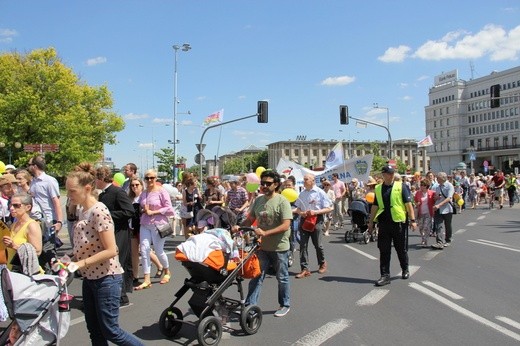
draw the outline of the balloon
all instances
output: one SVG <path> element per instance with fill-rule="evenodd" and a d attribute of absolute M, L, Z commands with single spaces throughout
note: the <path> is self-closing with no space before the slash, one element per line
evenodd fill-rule
<path fill-rule="evenodd" d="M 461 206 L 464 204 L 464 201 L 461 197 L 457 202 L 458 205 Z"/>
<path fill-rule="evenodd" d="M 458 193 L 454 193 L 453 198 L 455 201 L 461 200 L 459 199 L 461 198 L 460 195 Z"/>
<path fill-rule="evenodd" d="M 263 171 L 264 172 L 266 169 L 264 167 L 260 166 L 258 167 L 257 167 L 255 172 L 258 178 L 260 178 L 260 177 Z"/>
<path fill-rule="evenodd" d="M 258 184 L 260 183 L 260 180 L 258 176 L 254 173 L 248 173 L 246 176 L 247 183 L 251 183 Z"/>
<path fill-rule="evenodd" d="M 259 186 L 259 184 L 257 183 L 249 183 L 249 181 L 246 185 L 246 190 L 251 193 L 256 192 Z"/>
<path fill-rule="evenodd" d="M 178 176 L 178 180 L 182 181 L 183 179 L 183 177 L 184 171 L 180 170 L 179 169 Z"/>
<path fill-rule="evenodd" d="M 0 174 L 5 172 L 6 168 L 6 166 L 4 162 L 0 161 Z"/>
<path fill-rule="evenodd" d="M 365 197 L 367 202 L 371 204 L 374 203 L 375 198 L 375 194 L 374 192 L 370 192 L 368 193 L 367 193 Z"/>
<path fill-rule="evenodd" d="M 119 187 L 121 187 L 121 186 L 118 182 L 114 181 L 113 180 L 112 185 Z"/>
<path fill-rule="evenodd" d="M 286 188 L 280 193 L 291 203 L 297 200 L 298 196 L 298 192 L 295 190 L 291 188 Z"/>
<path fill-rule="evenodd" d="M 125 177 L 122 173 L 118 172 L 119 173 L 114 174 L 113 181 L 117 183 L 119 185 L 117 186 L 122 186 L 125 181 L 126 178 Z"/>

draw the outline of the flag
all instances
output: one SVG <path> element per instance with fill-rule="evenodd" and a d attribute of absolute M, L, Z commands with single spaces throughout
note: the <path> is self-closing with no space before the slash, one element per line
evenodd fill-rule
<path fill-rule="evenodd" d="M 428 136 L 418 142 L 417 145 L 419 147 L 426 147 L 434 145 L 430 135 L 428 135 Z"/>
<path fill-rule="evenodd" d="M 344 161 L 344 150 L 342 142 L 338 142 L 333 148 L 332 150 L 327 157 L 325 164 L 325 167 L 328 169 L 335 166 L 342 164 Z"/>
<path fill-rule="evenodd" d="M 222 122 L 223 118 L 223 114 L 224 110 L 222 109 L 212 114 L 211 114 L 205 118 L 202 125 L 206 127 L 214 124 Z"/>

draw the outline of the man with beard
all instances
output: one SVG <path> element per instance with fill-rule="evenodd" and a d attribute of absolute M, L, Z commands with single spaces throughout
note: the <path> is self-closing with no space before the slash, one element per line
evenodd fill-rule
<path fill-rule="evenodd" d="M 246 305 L 256 305 L 258 301 L 261 289 L 267 270 L 272 266 L 276 271 L 276 276 L 278 283 L 278 297 L 279 309 L 275 312 L 274 316 L 279 317 L 285 316 L 290 310 L 290 293 L 289 274 L 288 269 L 290 249 L 290 223 L 292 219 L 292 212 L 290 204 L 288 200 L 277 192 L 280 185 L 280 178 L 279 174 L 273 171 L 264 171 L 261 175 L 260 180 L 261 192 L 263 195 L 258 196 L 254 201 L 247 218 L 242 224 L 242 226 L 249 226 L 253 224 L 256 219 L 258 226 L 255 230 L 256 235 L 261 237 L 261 248 L 257 253 L 260 262 L 261 272 L 260 276 L 251 280 L 249 284 L 249 289 L 246 301 Z M 238 226 L 234 226 L 234 231 L 238 230 Z"/>

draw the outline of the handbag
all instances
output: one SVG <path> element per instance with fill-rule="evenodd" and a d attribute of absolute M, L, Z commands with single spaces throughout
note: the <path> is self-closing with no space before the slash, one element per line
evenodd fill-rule
<path fill-rule="evenodd" d="M 310 215 L 305 217 L 301 227 L 303 228 L 301 229 L 307 232 L 314 232 L 315 230 L 316 224 L 318 220 L 318 215 Z"/>
<path fill-rule="evenodd" d="M 161 238 L 164 238 L 172 234 L 173 234 L 173 230 L 169 222 L 168 223 L 161 225 L 157 226 L 156 224 L 156 228 Z"/>

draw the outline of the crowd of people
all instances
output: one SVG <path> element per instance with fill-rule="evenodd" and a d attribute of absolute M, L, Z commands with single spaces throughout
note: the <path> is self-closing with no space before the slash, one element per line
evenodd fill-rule
<path fill-rule="evenodd" d="M 152 264 L 156 269 L 155 277 L 162 284 L 168 284 L 172 277 L 169 261 L 164 249 L 166 239 L 160 236 L 158 228 L 169 223 L 173 229 L 173 237 L 180 235 L 186 238 L 201 232 L 196 216 L 201 210 L 225 206 L 236 215 L 237 225 L 248 226 L 255 224 L 256 235 L 263 239 L 258 255 L 262 274 L 250 281 L 246 304 L 257 304 L 266 273 L 274 270 L 279 288 L 277 317 L 285 316 L 290 310 L 290 291 L 289 268 L 293 263 L 295 250 L 299 250 L 300 271 L 295 275 L 296 280 L 312 276 L 308 247 L 310 239 L 315 250 L 319 275 L 328 271 L 323 238 L 344 227 L 349 221 L 348 209 L 353 200 L 366 200 L 371 209 L 367 221 L 368 232 L 372 233 L 377 225 L 381 276 L 375 285 L 382 286 L 390 283 L 390 261 L 392 243 L 396 251 L 402 270 L 402 279 L 408 279 L 408 229 L 420 231 L 421 246 L 441 250 L 450 245 L 452 240 L 452 218 L 454 213 L 476 208 L 480 205 L 503 207 L 506 201 L 511 208 L 518 199 L 518 181 L 516 176 L 498 171 L 491 176 L 460 171 L 448 176 L 445 172 L 400 176 L 392 166 L 384 166 L 380 174 L 365 181 L 354 179 L 347 183 L 342 181 L 336 173 L 318 180 L 313 174 L 305 174 L 299 188 L 295 176 L 283 176 L 269 169 L 261 173 L 257 191 L 246 190 L 247 176 L 235 176 L 222 183 L 218 177 L 208 177 L 203 185 L 195 174 L 184 173 L 179 182 L 172 184 L 162 182 L 155 170 L 147 170 L 140 180 L 136 164 L 129 163 L 122 169 L 126 179 L 120 187 L 113 179 L 113 173 L 105 167 L 96 168 L 86 163 L 77 166 L 67 177 L 66 184 L 68 201 L 63 214 L 60 202 L 60 191 L 56 179 L 46 174 L 44 157 L 36 156 L 30 159 L 27 168 L 5 172 L 0 178 L 0 217 L 5 229 L 0 246 L 7 249 L 7 255 L 0 259 L 0 265 L 16 270 L 19 265 L 12 262 L 17 250 L 25 243 L 37 256 L 42 256 L 44 236 L 42 222 L 59 235 L 66 215 L 70 241 L 74 248 L 71 255 L 83 279 L 83 308 L 92 343 L 103 345 L 108 340 L 116 344 L 141 345 L 141 341 L 117 326 L 119 307 L 130 303 L 127 293 L 152 288 Z M 283 194 L 285 189 L 294 190 L 299 197 L 290 201 Z M 0 303 L 0 319 L 7 319 L 7 313 Z M 433 235 L 436 242 L 428 244 Z M 142 279 L 138 267 L 142 267 Z"/>

